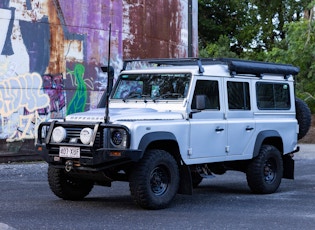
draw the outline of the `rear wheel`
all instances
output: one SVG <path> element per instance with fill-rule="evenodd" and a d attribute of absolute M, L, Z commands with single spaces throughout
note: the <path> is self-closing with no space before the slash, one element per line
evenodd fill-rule
<path fill-rule="evenodd" d="M 164 208 L 168 206 L 175 196 L 178 190 L 179 186 L 179 171 L 177 163 L 175 159 L 167 152 L 163 150 L 151 150 L 147 151 L 141 161 L 136 165 L 134 170 L 131 174 L 130 181 L 130 188 L 131 194 L 135 202 L 140 206 L 147 209 L 160 209 Z"/>
<path fill-rule="evenodd" d="M 259 155 L 252 160 L 248 167 L 246 175 L 248 184 L 250 188 L 254 193 L 265 194 L 272 193 L 276 191 L 280 185 L 283 174 L 283 163 L 281 155 L 278 149 L 271 145 L 263 145 L 260 150 Z"/>
<path fill-rule="evenodd" d="M 63 169 L 55 168 L 51 166 L 49 166 L 48 171 L 48 180 L 50 188 L 55 195 L 63 199 L 68 200 L 80 200 L 82 199 L 89 194 L 92 189 L 94 185 L 93 181 L 78 179 L 80 178 L 73 178 Z"/>

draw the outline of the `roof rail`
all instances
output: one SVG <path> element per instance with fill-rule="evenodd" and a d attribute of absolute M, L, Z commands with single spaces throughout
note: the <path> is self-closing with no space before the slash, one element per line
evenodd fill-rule
<path fill-rule="evenodd" d="M 299 68 L 292 65 L 286 64 L 280 64 L 276 63 L 255 61 L 238 59 L 232 58 L 158 58 L 156 59 L 130 59 L 124 60 L 123 66 L 123 70 L 125 70 L 128 64 L 134 62 L 145 62 L 151 64 L 155 64 L 158 66 L 166 65 L 170 66 L 174 66 L 197 65 L 199 68 L 199 72 L 201 75 L 204 71 L 203 65 L 224 64 L 228 66 L 231 75 L 242 74 L 252 74 L 260 76 L 263 74 L 274 74 L 287 76 L 288 75 L 295 75 L 299 73 Z"/>

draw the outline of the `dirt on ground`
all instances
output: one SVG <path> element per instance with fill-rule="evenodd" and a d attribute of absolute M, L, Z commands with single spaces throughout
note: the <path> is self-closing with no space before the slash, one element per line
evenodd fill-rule
<path fill-rule="evenodd" d="M 315 115 L 312 115 L 312 124 L 310 129 L 305 137 L 303 137 L 300 141 L 299 139 L 299 143 L 315 144 Z"/>

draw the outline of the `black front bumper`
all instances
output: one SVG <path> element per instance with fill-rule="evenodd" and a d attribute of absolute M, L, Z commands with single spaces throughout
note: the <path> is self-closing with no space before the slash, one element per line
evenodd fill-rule
<path fill-rule="evenodd" d="M 58 166 L 64 165 L 70 161 L 77 168 L 83 167 L 87 169 L 95 171 L 116 166 L 138 161 L 142 156 L 142 151 L 137 149 L 130 149 L 130 134 L 128 128 L 122 125 L 106 124 L 99 122 L 79 122 L 54 121 L 50 122 L 44 122 L 39 125 L 38 132 L 38 137 L 36 145 L 36 151 L 44 160 L 50 164 Z M 121 147 L 118 145 L 114 145 L 111 139 L 111 130 L 116 130 L 118 129 L 124 131 L 126 136 L 125 145 Z M 74 147 L 79 148 L 80 153 L 79 158 L 61 157 L 59 154 L 61 146 L 66 147 Z M 52 140 L 52 134 L 55 127 L 62 126 L 66 131 L 66 137 L 62 141 L 57 143 Z M 80 139 L 80 133 L 83 128 L 91 128 L 93 132 L 92 138 L 89 144 L 83 144 Z"/>
<path fill-rule="evenodd" d="M 67 161 L 73 161 L 75 166 L 86 170 L 97 171 L 116 166 L 130 163 L 131 162 L 136 162 L 140 160 L 142 156 L 142 150 L 131 150 L 109 149 L 99 149 L 95 150 L 91 149 L 90 150 L 84 149 L 84 154 L 78 158 L 69 158 L 59 157 L 59 153 L 58 148 L 50 148 L 44 144 L 36 144 L 36 151 L 41 157 L 45 161 L 50 164 L 56 165 L 60 165 L 64 166 Z M 89 154 L 85 153 L 89 152 Z"/>

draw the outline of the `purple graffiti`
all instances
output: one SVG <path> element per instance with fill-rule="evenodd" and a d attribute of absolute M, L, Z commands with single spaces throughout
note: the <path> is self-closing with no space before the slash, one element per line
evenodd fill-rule
<path fill-rule="evenodd" d="M 53 75 L 55 76 L 49 75 L 44 75 L 43 78 L 43 87 L 44 91 L 50 98 L 50 112 L 57 112 L 61 110 L 65 105 L 65 101 L 64 86 L 63 79 L 61 74 L 57 75 Z"/>

